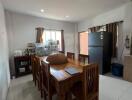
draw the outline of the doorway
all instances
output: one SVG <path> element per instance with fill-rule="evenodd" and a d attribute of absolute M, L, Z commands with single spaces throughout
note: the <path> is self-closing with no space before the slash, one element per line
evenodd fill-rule
<path fill-rule="evenodd" d="M 79 53 L 81 54 L 88 55 L 88 32 L 86 31 L 84 32 L 80 32 L 79 35 Z"/>

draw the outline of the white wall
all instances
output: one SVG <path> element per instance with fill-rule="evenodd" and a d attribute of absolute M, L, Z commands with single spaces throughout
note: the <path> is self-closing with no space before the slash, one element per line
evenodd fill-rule
<path fill-rule="evenodd" d="M 116 9 L 110 11 L 97 16 L 91 19 L 88 19 L 78 23 L 78 31 L 80 32 L 85 30 L 85 31 L 90 27 L 96 26 L 99 25 L 104 25 L 112 22 L 124 20 L 125 14 L 126 10 L 125 12 L 126 6 L 129 4 L 125 4 L 127 5 L 124 5 Z"/>
<path fill-rule="evenodd" d="M 0 100 L 6 100 L 7 92 L 9 86 L 10 80 L 9 68 L 8 57 L 8 46 L 6 30 L 5 23 L 5 19 L 3 6 L 2 5 L 0 0 Z"/>
<path fill-rule="evenodd" d="M 121 62 L 119 61 L 121 57 L 123 48 L 124 48 L 124 42 L 125 40 L 126 34 L 128 34 L 132 33 L 132 12 L 131 14 L 132 8 L 132 2 L 128 2 L 130 3 L 124 4 L 124 5 L 120 7 L 105 13 L 99 15 L 91 19 L 88 19 L 78 23 L 78 32 L 85 31 L 89 30 L 87 29 L 94 26 L 102 25 L 106 25 L 105 24 L 118 21 L 123 21 L 121 20 L 125 21 L 123 23 L 122 30 L 119 34 L 119 39 L 120 41 L 118 45 L 119 45 L 118 50 L 118 57 L 117 61 L 121 63 L 123 62 L 121 60 Z M 129 50 L 125 49 L 124 49 L 122 59 L 124 55 L 129 54 Z"/>
<path fill-rule="evenodd" d="M 32 16 L 18 13 L 13 12 L 9 11 L 6 11 L 6 18 L 7 24 L 6 22 L 7 28 L 7 30 L 9 42 L 9 47 L 10 51 L 9 52 L 11 60 L 12 63 L 13 61 L 13 54 L 14 50 L 20 49 L 24 49 L 27 45 L 27 43 L 34 42 L 36 41 L 36 37 L 35 28 L 38 27 L 43 27 L 47 29 L 51 29 L 62 30 L 63 28 L 64 32 L 65 46 L 65 50 L 67 51 L 74 52 L 74 46 L 75 42 L 74 41 L 75 29 L 75 25 L 74 23 L 59 21 L 53 20 L 42 18 Z M 13 69 L 12 71 L 14 74 L 14 70 L 13 66 L 11 69 Z M 13 63 L 10 64 L 13 65 Z"/>

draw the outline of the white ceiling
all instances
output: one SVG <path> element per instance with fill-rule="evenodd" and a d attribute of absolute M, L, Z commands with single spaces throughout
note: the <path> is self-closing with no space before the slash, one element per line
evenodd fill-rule
<path fill-rule="evenodd" d="M 69 21 L 73 22 L 77 22 L 83 20 L 87 18 L 91 18 L 97 15 L 108 11 L 118 7 L 126 3 L 131 0 L 2 0 L 5 8 L 8 10 L 32 15 L 37 16 L 49 18 L 59 20 Z M 41 14 L 40 9 L 44 9 L 45 11 L 43 14 L 42 12 Z M 69 18 L 65 18 L 66 15 L 70 16 Z"/>

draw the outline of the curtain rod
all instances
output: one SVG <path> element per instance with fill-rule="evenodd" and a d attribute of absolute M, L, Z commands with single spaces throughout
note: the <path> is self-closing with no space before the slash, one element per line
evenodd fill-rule
<path fill-rule="evenodd" d="M 58 30 L 54 29 L 50 29 L 44 28 L 44 30 L 51 30 L 58 31 L 62 31 L 64 29 Z"/>
<path fill-rule="evenodd" d="M 107 24 L 117 23 L 121 23 L 125 21 L 122 20 L 121 21 L 117 21 L 108 23 Z M 88 29 L 95 27 L 102 26 L 106 26 L 106 24 L 101 24 L 103 25 L 92 26 L 94 27 L 89 27 Z"/>
<path fill-rule="evenodd" d="M 63 29 L 59 30 L 54 29 L 50 29 L 41 27 L 37 27 L 36 29 L 41 29 L 39 28 L 46 30 L 50 30 L 59 31 L 63 31 Z"/>

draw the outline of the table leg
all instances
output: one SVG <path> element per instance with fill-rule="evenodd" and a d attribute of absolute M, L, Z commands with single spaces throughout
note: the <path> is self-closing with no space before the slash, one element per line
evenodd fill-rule
<path fill-rule="evenodd" d="M 59 100 L 65 100 L 65 93 L 64 92 L 62 93 L 59 92 L 58 95 Z"/>
<path fill-rule="evenodd" d="M 72 93 L 69 91 L 66 95 L 66 100 L 72 100 Z"/>

